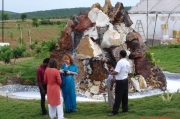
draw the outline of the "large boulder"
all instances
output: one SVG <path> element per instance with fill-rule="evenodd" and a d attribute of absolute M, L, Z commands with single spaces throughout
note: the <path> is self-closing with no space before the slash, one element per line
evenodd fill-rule
<path fill-rule="evenodd" d="M 87 36 L 83 38 L 80 42 L 77 49 L 77 58 L 80 59 L 84 59 L 93 57 L 97 57 L 97 56 L 102 54 L 102 50 L 101 49 L 96 43 L 92 41 L 90 37 Z"/>
<path fill-rule="evenodd" d="M 104 81 L 102 80 L 106 79 L 107 75 L 107 71 L 104 66 L 104 61 L 100 60 L 99 60 L 96 58 L 91 58 L 90 61 L 90 65 L 92 69 L 92 74 L 90 74 L 90 78 L 91 80 L 100 81 Z"/>
<path fill-rule="evenodd" d="M 91 10 L 94 8 L 99 8 L 97 9 L 102 10 L 102 8 L 100 4 L 98 3 L 96 3 L 92 5 L 90 9 Z"/>
<path fill-rule="evenodd" d="M 61 39 L 60 37 L 59 43 L 59 47 L 62 49 L 66 50 L 70 50 L 72 46 L 72 39 L 71 34 L 72 30 L 71 27 L 65 27 L 62 32 Z"/>
<path fill-rule="evenodd" d="M 88 36 L 94 40 L 96 40 L 100 37 L 98 37 L 98 33 L 96 27 L 91 27 L 91 28 L 87 30 L 84 32 L 84 36 Z"/>
<path fill-rule="evenodd" d="M 109 16 L 113 24 L 121 23 L 125 23 L 126 27 L 130 27 L 133 23 L 129 16 L 127 11 L 125 10 L 123 4 L 121 2 L 117 2 L 115 6 L 116 7 L 112 9 L 110 13 L 109 11 Z"/>
<path fill-rule="evenodd" d="M 107 30 L 104 34 L 103 39 L 101 43 L 101 47 L 104 48 L 108 48 L 117 46 L 118 47 L 121 43 L 120 34 L 115 30 Z"/>
<path fill-rule="evenodd" d="M 120 47 L 116 47 L 110 52 L 112 52 L 112 56 L 115 58 L 116 62 L 118 62 L 120 58 L 120 51 L 123 50 L 127 50 L 125 49 L 127 48 L 122 45 L 118 46 Z"/>
<path fill-rule="evenodd" d="M 100 10 L 99 9 L 98 14 L 96 21 L 96 26 L 99 27 L 104 27 L 109 24 L 110 20 L 108 16 Z"/>
<path fill-rule="evenodd" d="M 102 9 L 102 11 L 106 14 L 108 14 L 113 8 L 113 7 L 110 0 L 105 0 L 105 3 Z"/>
<path fill-rule="evenodd" d="M 13 76 L 15 77 L 7 77 L 6 80 L 6 84 L 9 85 L 17 84 L 21 84 L 21 79 L 22 81 L 21 77 L 17 76 Z"/>
<path fill-rule="evenodd" d="M 89 29 L 89 28 L 93 26 L 93 24 L 90 19 L 89 19 L 87 15 L 81 15 L 80 14 L 78 23 L 74 30 L 77 32 L 84 32 L 84 31 Z"/>
<path fill-rule="evenodd" d="M 146 81 L 143 76 L 139 75 L 137 76 L 138 78 L 140 89 L 147 89 L 147 85 Z"/>
<path fill-rule="evenodd" d="M 140 86 L 138 81 L 139 80 L 135 78 L 131 78 L 131 79 L 134 89 L 135 92 L 140 92 L 141 91 Z"/>
<path fill-rule="evenodd" d="M 140 45 L 138 38 L 138 36 L 132 32 L 129 32 L 126 37 L 127 48 L 129 48 L 131 53 L 129 56 L 129 58 L 134 60 L 135 68 L 135 74 L 137 75 L 141 75 L 146 79 L 150 76 L 151 70 L 151 63 L 147 57 L 146 59 L 146 57 L 143 50 Z"/>
<path fill-rule="evenodd" d="M 124 23 L 119 23 L 121 24 L 115 24 L 114 26 L 115 30 L 117 30 L 120 35 L 121 40 L 121 44 L 124 44 L 126 40 L 126 37 L 128 33 L 133 31 L 134 30 L 130 27 L 126 27 Z"/>
<path fill-rule="evenodd" d="M 82 60 L 77 59 L 79 60 L 76 61 L 78 68 L 78 75 L 76 77 L 76 82 L 77 82 L 82 79 L 83 79 L 85 75 L 84 66 Z"/>
<path fill-rule="evenodd" d="M 60 68 L 63 63 L 63 59 L 62 59 L 65 53 L 69 53 L 65 50 L 59 50 L 61 49 L 57 50 L 54 50 L 54 51 L 50 53 L 50 58 L 55 58 L 56 59 L 58 63 L 58 67 L 56 68 L 60 69 Z"/>
<path fill-rule="evenodd" d="M 89 14 L 88 12 L 88 17 L 91 21 L 92 23 L 96 23 L 97 17 L 98 19 L 98 14 L 100 10 L 97 8 L 92 8 L 94 9 L 90 10 Z"/>
<path fill-rule="evenodd" d="M 167 88 L 167 83 L 166 78 L 162 71 L 158 66 L 154 66 L 152 69 L 152 73 L 151 73 L 155 80 L 156 80 L 157 88 L 159 88 L 163 90 L 166 90 Z"/>

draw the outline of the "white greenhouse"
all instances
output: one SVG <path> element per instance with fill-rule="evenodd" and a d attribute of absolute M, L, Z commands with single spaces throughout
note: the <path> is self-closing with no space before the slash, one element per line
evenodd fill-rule
<path fill-rule="evenodd" d="M 128 11 L 131 19 L 133 22 L 132 28 L 133 28 L 140 33 L 144 40 L 145 39 L 165 39 L 176 38 L 180 38 L 180 0 L 140 0 L 140 1 L 137 5 L 133 7 Z"/>

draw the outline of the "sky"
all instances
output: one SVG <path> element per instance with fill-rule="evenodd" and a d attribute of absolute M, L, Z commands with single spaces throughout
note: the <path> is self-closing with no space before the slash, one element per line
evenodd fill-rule
<path fill-rule="evenodd" d="M 68 8 L 85 7 L 90 7 L 94 4 L 96 3 L 100 3 L 101 6 L 103 6 L 105 2 L 105 0 L 4 0 L 4 8 L 5 11 L 9 11 L 19 13 L 29 12 L 38 11 L 48 10 L 57 9 Z M 141 0 L 111 0 L 112 5 L 113 5 L 114 7 L 117 2 L 122 2 L 124 6 L 135 6 Z M 0 10 L 2 10 L 2 2 L 3 0 L 1 0 L 0 5 Z"/>

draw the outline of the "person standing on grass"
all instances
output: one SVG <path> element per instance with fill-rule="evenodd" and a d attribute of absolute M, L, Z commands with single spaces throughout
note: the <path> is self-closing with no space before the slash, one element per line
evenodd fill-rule
<path fill-rule="evenodd" d="M 114 96 L 113 92 L 112 88 L 113 90 L 113 85 L 115 81 L 115 76 L 111 75 L 111 74 L 114 70 L 113 66 L 113 62 L 112 61 L 108 61 L 106 62 L 108 69 L 108 76 L 105 80 L 106 86 L 107 84 L 108 94 L 108 102 L 109 108 L 113 108 L 114 102 Z"/>
<path fill-rule="evenodd" d="M 65 107 L 65 111 L 68 112 L 73 112 L 77 111 L 76 104 L 76 99 L 75 86 L 75 82 L 74 75 L 77 75 L 78 73 L 78 68 L 71 56 L 72 55 L 66 54 L 63 56 L 64 65 L 63 63 L 60 69 L 60 71 L 62 79 L 61 89 L 62 89 L 64 101 Z"/>
<path fill-rule="evenodd" d="M 110 74 L 115 75 L 116 79 L 115 96 L 115 101 L 112 112 L 107 115 L 109 116 L 113 116 L 119 113 L 118 112 L 118 111 L 120 107 L 121 102 L 122 100 L 122 112 L 128 112 L 128 74 L 130 74 L 130 64 L 126 58 L 127 53 L 126 52 L 125 50 L 121 50 L 120 53 L 120 59 L 117 63 L 115 70 Z"/>
<path fill-rule="evenodd" d="M 47 97 L 49 113 L 50 118 L 52 119 L 56 118 L 56 111 L 57 113 L 58 118 L 56 119 L 66 119 L 64 118 L 63 105 L 63 100 L 61 91 L 60 86 L 59 86 L 62 82 L 59 71 L 57 68 L 57 60 L 53 58 L 54 59 L 50 59 L 48 67 L 45 72 L 44 77 L 45 82 L 47 82 Z"/>
<path fill-rule="evenodd" d="M 42 115 L 47 116 L 47 112 L 45 106 L 45 98 L 47 87 L 47 83 L 48 82 L 44 81 L 44 73 L 46 69 L 46 68 L 48 65 L 50 58 L 46 58 L 43 60 L 43 64 L 41 64 L 38 68 L 36 72 L 37 74 L 37 78 L 38 86 L 40 90 L 41 100 L 41 105 Z"/>

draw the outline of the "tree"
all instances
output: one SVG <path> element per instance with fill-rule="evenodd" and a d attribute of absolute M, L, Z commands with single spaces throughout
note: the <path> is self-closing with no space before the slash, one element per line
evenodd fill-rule
<path fill-rule="evenodd" d="M 12 48 L 9 46 L 1 46 L 0 49 L 0 61 L 3 61 L 6 65 L 7 67 L 7 64 L 11 64 L 13 67 L 13 73 L 14 71 L 14 67 L 16 60 L 17 59 L 23 57 L 26 52 L 26 47 L 24 46 L 17 46 L 16 48 Z M 12 57 L 14 60 L 14 61 L 12 64 L 11 61 Z"/>
<path fill-rule="evenodd" d="M 9 13 L 5 12 L 4 12 L 3 16 L 3 20 L 9 20 L 10 18 L 10 17 Z M 2 18 L 2 13 L 1 16 Z"/>
<path fill-rule="evenodd" d="M 33 18 L 32 21 L 33 21 L 32 24 L 34 27 L 38 27 L 39 26 L 38 19 L 37 18 Z"/>
<path fill-rule="evenodd" d="M 10 38 L 13 39 L 14 35 L 12 31 L 10 33 Z"/>
<path fill-rule="evenodd" d="M 12 63 L 13 69 L 13 73 L 14 71 L 14 67 L 16 60 L 17 59 L 23 57 L 25 52 L 26 52 L 26 47 L 24 46 L 18 46 L 15 48 L 13 48 L 11 54 L 12 52 L 12 58 L 14 58 L 14 62 Z"/>
<path fill-rule="evenodd" d="M 7 63 L 8 65 L 10 63 L 11 55 L 12 57 L 11 53 L 12 55 L 11 51 L 12 53 L 12 48 L 9 46 L 1 46 L 0 49 L 0 61 L 3 61 L 6 65 L 7 67 Z"/>
<path fill-rule="evenodd" d="M 46 42 L 43 42 L 42 47 L 43 51 L 46 51 L 51 52 L 57 49 L 58 47 L 56 43 L 58 43 L 54 40 L 52 39 Z"/>
<path fill-rule="evenodd" d="M 27 14 L 24 13 L 22 14 L 21 15 L 22 22 L 23 20 L 24 22 L 27 17 Z"/>

